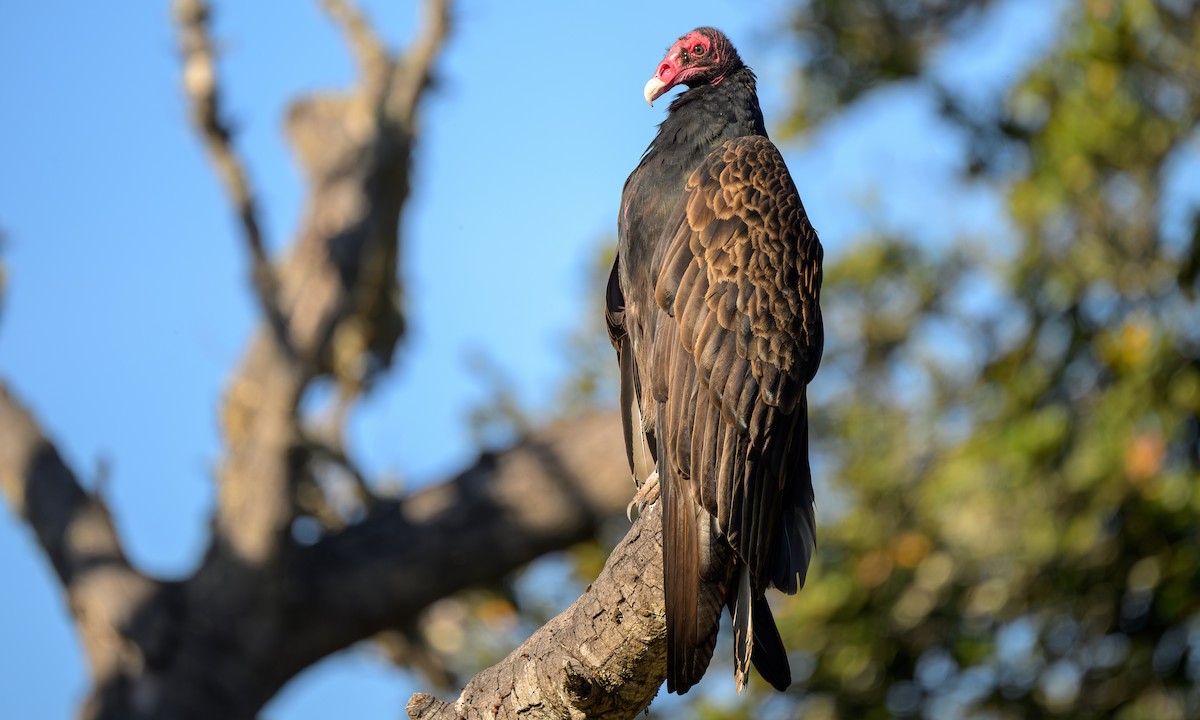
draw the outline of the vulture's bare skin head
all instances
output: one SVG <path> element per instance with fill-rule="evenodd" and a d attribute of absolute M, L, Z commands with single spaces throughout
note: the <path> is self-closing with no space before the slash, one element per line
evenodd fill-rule
<path fill-rule="evenodd" d="M 709 27 L 700 27 L 682 36 L 671 46 L 643 91 L 646 101 L 652 105 L 653 101 L 680 83 L 691 88 L 707 84 L 715 85 L 721 82 L 727 75 L 741 67 L 742 62 L 736 50 L 726 36 L 719 30 Z"/>

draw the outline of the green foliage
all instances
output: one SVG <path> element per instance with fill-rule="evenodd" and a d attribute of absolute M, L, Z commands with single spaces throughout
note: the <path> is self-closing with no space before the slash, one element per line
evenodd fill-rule
<path fill-rule="evenodd" d="M 794 133 L 821 121 L 878 83 L 918 75 L 925 54 L 954 21 L 989 4 L 990 0 L 809 0 L 800 4 L 792 20 L 792 27 L 804 50 L 804 61 L 795 98 L 794 111 L 785 129 Z"/>
<path fill-rule="evenodd" d="M 830 341 L 812 405 L 814 444 L 838 511 L 820 530 L 818 558 L 805 591 L 779 608 L 785 642 L 809 655 L 813 672 L 792 691 L 803 718 L 948 717 L 1200 718 L 1200 311 L 1195 298 L 1199 240 L 1180 242 L 1162 231 L 1165 170 L 1200 118 L 1200 11 L 1193 3 L 1144 0 L 1090 0 L 1072 11 L 1059 43 L 991 114 L 959 108 L 947 97 L 947 116 L 961 123 L 974 140 L 966 183 L 982 175 L 1005 187 L 1016 237 L 993 237 L 948 251 L 931 250 L 917 237 L 868 239 L 827 267 L 823 304 Z M 802 73 L 793 129 L 828 116 L 872 84 L 919 73 L 933 34 L 978 2 L 816 1 L 804 4 L 801 40 L 819 38 Z M 827 84 L 815 107 L 806 93 Z M 988 290 L 986 302 L 968 302 L 982 287 Z"/>

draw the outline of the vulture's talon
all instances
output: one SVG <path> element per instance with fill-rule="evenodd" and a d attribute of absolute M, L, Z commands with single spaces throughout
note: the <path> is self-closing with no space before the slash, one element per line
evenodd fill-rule
<path fill-rule="evenodd" d="M 635 517 L 634 510 L 636 506 L 636 516 L 643 514 L 646 508 L 658 501 L 660 494 L 659 480 L 657 471 L 649 476 L 641 485 L 639 489 L 627 507 L 626 514 L 631 524 Z"/>

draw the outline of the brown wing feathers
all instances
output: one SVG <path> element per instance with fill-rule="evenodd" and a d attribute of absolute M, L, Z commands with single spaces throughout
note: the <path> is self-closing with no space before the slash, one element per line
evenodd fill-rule
<path fill-rule="evenodd" d="M 651 368 L 653 395 L 659 401 L 658 426 L 670 449 L 659 462 L 664 500 L 667 544 L 667 597 L 672 675 L 668 688 L 681 692 L 700 678 L 711 654 L 717 620 L 697 605 L 699 561 L 693 543 L 701 541 L 698 525 L 706 510 L 737 556 L 719 579 L 739 631 L 738 674 L 741 683 L 753 644 L 755 660 L 771 684 L 787 686 L 787 662 L 763 594 L 769 582 L 794 593 L 797 573 L 806 569 L 813 544 L 812 500 L 808 477 L 804 388 L 819 357 L 819 321 L 814 284 L 819 287 L 820 251 L 778 152 L 764 137 L 748 137 L 726 142 L 693 172 L 672 226 L 676 228 L 663 255 L 654 296 L 661 310 L 676 320 L 659 320 Z"/>
<path fill-rule="evenodd" d="M 675 417 L 681 420 L 665 425 L 667 453 L 659 461 L 660 484 L 663 510 L 665 572 L 664 583 L 665 604 L 668 609 L 668 691 L 683 693 L 702 678 L 713 653 L 722 607 L 725 603 L 729 575 L 733 566 L 731 549 L 715 538 L 712 515 L 696 501 L 688 479 L 703 461 L 697 453 L 704 445 L 694 439 L 704 437 L 711 413 L 694 412 L 699 395 L 698 384 L 694 382 L 695 366 L 684 353 L 674 353 L 665 373 L 672 387 L 684 389 L 670 394 L 667 402 L 659 404 L 658 417 Z M 677 331 L 672 323 L 667 323 L 659 332 L 664 341 L 674 341 Z"/>
<path fill-rule="evenodd" d="M 799 265 L 819 265 L 819 249 L 779 153 L 765 137 L 747 137 L 727 142 L 696 169 L 688 183 L 676 231 L 664 255 L 655 294 L 659 306 L 676 319 L 679 329 L 678 342 L 697 366 L 696 380 L 706 389 L 728 423 L 735 424 L 743 434 L 749 433 L 753 406 L 759 400 L 790 416 L 819 356 L 819 317 L 815 317 L 815 293 L 803 300 Z M 681 360 L 661 332 L 654 355 L 656 368 Z M 666 400 L 667 387 L 684 387 L 667 382 L 669 373 L 657 372 L 654 397 Z M 809 286 L 820 282 L 818 270 L 804 272 Z M 779 209 L 764 198 L 772 194 Z"/>

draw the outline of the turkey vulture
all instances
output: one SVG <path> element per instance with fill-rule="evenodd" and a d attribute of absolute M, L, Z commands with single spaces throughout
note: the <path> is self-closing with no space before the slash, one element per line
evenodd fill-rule
<path fill-rule="evenodd" d="M 702 677 L 712 656 L 723 606 L 729 608 L 735 627 L 735 677 L 739 692 L 745 685 L 750 661 L 775 688 L 786 689 L 791 680 L 786 653 L 764 594 L 769 584 L 791 595 L 803 584 L 815 541 L 813 494 L 808 456 L 806 387 L 818 368 L 824 342 L 819 297 L 823 251 L 780 153 L 766 135 L 754 75 L 722 32 L 702 26 L 673 43 L 643 91 L 649 103 L 681 83 L 689 88 L 673 100 L 655 138 L 625 183 L 619 213 L 619 245 L 606 291 L 606 321 L 620 364 L 622 416 L 629 462 L 644 499 L 657 480 L 663 520 L 668 692 L 684 693 Z"/>

